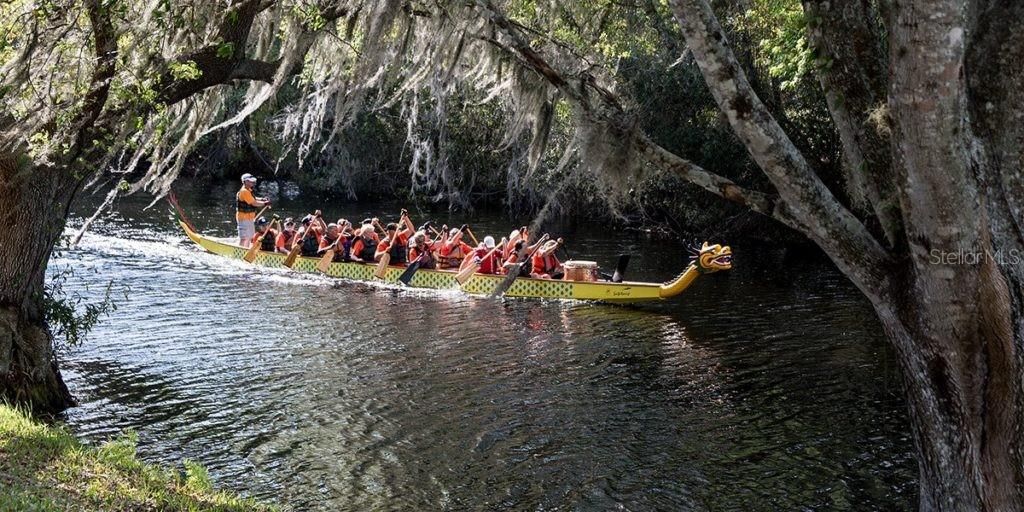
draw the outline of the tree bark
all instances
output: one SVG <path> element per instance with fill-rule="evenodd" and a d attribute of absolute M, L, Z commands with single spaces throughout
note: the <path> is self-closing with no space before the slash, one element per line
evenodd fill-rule
<path fill-rule="evenodd" d="M 864 174 L 876 191 L 893 190 L 900 203 L 898 210 L 874 211 L 879 218 L 899 211 L 899 220 L 888 224 L 887 237 L 907 240 L 888 250 L 879 247 L 847 209 L 838 207 L 748 85 L 706 0 L 676 0 L 672 3 L 688 44 L 720 106 L 741 139 L 804 226 L 803 230 L 868 297 L 899 356 L 919 460 L 921 510 L 1021 510 L 1024 493 L 1024 417 L 1024 362 L 1024 294 L 1020 253 L 1006 252 L 1024 247 L 1019 218 L 1021 149 L 1021 67 L 1009 72 L 1012 82 L 1005 87 L 999 56 L 1020 54 L 1020 7 L 995 0 L 975 14 L 961 1 L 892 4 L 890 13 L 888 106 L 892 117 L 892 159 L 878 156 L 866 165 L 879 165 L 890 159 L 889 169 Z M 969 95 L 965 71 L 968 37 L 980 33 L 973 64 L 984 74 Z M 844 139 L 849 154 L 865 160 L 864 147 L 878 145 L 851 132 Z M 873 87 L 835 75 L 825 81 L 838 88 L 867 90 Z M 988 31 L 973 30 L 973 14 Z M 971 105 L 971 98 L 987 100 L 983 106 Z M 851 113 L 843 108 L 832 110 L 842 117 Z M 835 17 L 814 23 L 837 23 Z M 989 111 L 981 122 L 979 111 Z"/>
<path fill-rule="evenodd" d="M 27 404 L 38 410 L 51 412 L 63 410 L 74 402 L 62 379 L 54 354 L 51 334 L 45 323 L 43 301 L 46 266 L 55 245 L 62 234 L 69 205 L 81 181 L 63 169 L 31 167 L 27 160 L 7 154 L 0 156 L 0 217 L 4 228 L 0 233 L 0 283 L 0 398 L 16 403 Z"/>

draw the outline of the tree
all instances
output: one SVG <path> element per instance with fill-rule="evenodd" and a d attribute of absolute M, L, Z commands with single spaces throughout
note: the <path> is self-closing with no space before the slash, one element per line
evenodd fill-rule
<path fill-rule="evenodd" d="M 777 208 L 787 209 L 794 225 L 818 244 L 871 302 L 898 355 L 905 381 L 920 469 L 922 510 L 1017 510 L 1024 504 L 1024 446 L 1021 351 L 1024 340 L 1024 265 L 1018 260 L 1024 240 L 1020 227 L 1021 131 L 1021 67 L 1002 65 L 1020 55 L 1021 5 L 1009 2 L 944 1 L 929 4 L 899 3 L 888 5 L 891 12 L 875 13 L 866 1 L 835 7 L 826 2 L 805 1 L 813 42 L 829 62 L 818 70 L 845 147 L 847 170 L 865 189 L 871 215 L 860 219 L 830 193 L 749 87 L 707 0 L 675 0 L 672 5 L 688 44 L 723 112 L 780 194 Z M 879 43 L 876 19 L 887 35 L 888 55 Z M 868 117 L 879 109 L 888 115 L 873 127 Z"/>
<path fill-rule="evenodd" d="M 0 6 L 0 103 L 0 213 L 4 220 L 0 241 L 5 247 L 0 253 L 0 396 L 44 410 L 62 410 L 73 401 L 57 368 L 50 331 L 45 322 L 47 293 L 44 273 L 51 254 L 62 235 L 71 203 L 85 185 L 104 176 L 100 170 L 113 169 L 117 183 L 145 157 L 151 166 L 143 179 L 128 186 L 129 190 L 164 190 L 181 167 L 184 156 L 206 128 L 224 114 L 222 103 L 232 89 L 222 86 L 239 82 L 260 82 L 249 92 L 266 97 L 293 73 L 325 22 L 345 15 L 345 10 L 335 5 L 321 6 L 313 17 L 298 3 L 292 10 L 268 1 L 242 0 L 219 6 L 204 2 L 138 5 L 106 0 L 75 2 L 8 2 Z"/>
<path fill-rule="evenodd" d="M 302 160 L 321 148 L 360 111 L 401 104 L 415 152 L 412 174 L 446 180 L 444 136 L 428 142 L 414 136 L 423 108 L 443 119 L 448 96 L 474 93 L 498 101 L 509 114 L 508 141 L 525 140 L 530 169 L 543 168 L 552 125 L 571 122 L 576 136 L 556 165 L 561 168 L 578 153 L 578 167 L 610 181 L 628 180 L 639 162 L 675 174 L 710 193 L 781 222 L 813 240 L 871 302 L 900 360 L 918 453 L 922 510 L 1013 510 L 1024 506 L 1022 342 L 1024 338 L 1024 233 L 1019 220 L 1024 192 L 1021 175 L 1024 71 L 1020 66 L 1024 5 L 1002 0 L 941 0 L 925 7 L 911 3 L 803 1 L 803 10 L 816 73 L 842 145 L 846 192 L 829 186 L 779 119 L 786 112 L 764 106 L 707 0 L 671 0 L 682 40 L 662 2 L 550 2 L 542 7 L 532 0 L 412 3 L 385 0 L 344 3 L 237 1 L 220 6 L 185 2 L 168 10 L 86 0 L 88 22 L 48 3 L 0 5 L 13 44 L 0 45 L 0 99 L 12 114 L 1 120 L 0 209 L 13 227 L 0 234 L 0 244 L 15 249 L 0 254 L 0 365 L 4 393 L 59 408 L 66 400 L 39 307 L 43 272 L 74 195 L 99 170 L 130 171 L 144 158 L 150 169 L 131 188 L 164 191 L 191 147 L 206 133 L 245 118 L 288 82 L 299 98 L 273 119 L 281 136 Z M 635 101 L 617 92 L 616 59 L 649 46 L 683 49 L 682 63 L 695 62 L 727 122 L 771 183 L 767 190 L 747 187 L 720 176 L 667 149 L 641 130 Z M 228 110 L 225 99 L 239 91 L 224 84 L 251 81 L 239 112 Z M 93 49 L 84 71 L 66 64 L 80 47 Z"/>
<path fill-rule="evenodd" d="M 879 3 L 888 10 L 879 13 L 866 1 L 833 6 L 828 2 L 804 1 L 810 39 L 821 63 L 817 71 L 844 146 L 846 180 L 866 205 L 845 205 L 823 182 L 749 84 L 707 0 L 672 0 L 672 7 L 688 46 L 722 112 L 776 190 L 770 193 L 747 190 L 674 155 L 635 130 L 616 96 L 587 77 L 569 79 L 543 58 L 491 1 L 478 2 L 505 33 L 504 46 L 577 105 L 587 121 L 615 128 L 629 151 L 639 152 L 655 165 L 672 170 L 711 192 L 783 222 L 815 241 L 871 302 L 901 364 L 920 469 L 920 506 L 922 510 L 1020 510 L 1024 493 L 1022 358 L 1024 335 L 1024 232 L 1020 228 L 1022 136 L 1022 68 L 1010 65 L 1024 50 L 1020 40 L 1023 7 L 1015 3 L 950 1 L 921 5 Z"/>

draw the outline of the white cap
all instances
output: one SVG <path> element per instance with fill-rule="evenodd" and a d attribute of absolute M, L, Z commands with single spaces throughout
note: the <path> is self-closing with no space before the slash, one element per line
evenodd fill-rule
<path fill-rule="evenodd" d="M 241 181 L 244 182 L 256 182 L 257 180 L 254 176 L 248 173 L 246 173 L 241 176 Z"/>
<path fill-rule="evenodd" d="M 495 247 L 495 241 L 493 237 L 488 235 L 484 238 L 483 242 L 485 246 L 489 249 Z"/>

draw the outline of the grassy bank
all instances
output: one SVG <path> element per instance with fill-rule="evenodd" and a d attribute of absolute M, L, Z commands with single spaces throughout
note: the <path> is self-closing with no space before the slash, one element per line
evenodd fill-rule
<path fill-rule="evenodd" d="M 96 448 L 85 446 L 65 430 L 43 424 L 8 406 L 0 403 L 0 512 L 15 511 L 108 511 L 112 510 L 153 511 L 175 510 L 192 511 L 274 510 L 268 506 L 212 489 L 207 471 L 197 464 L 185 462 L 183 470 L 172 470 L 140 462 L 136 457 L 134 436 L 126 435 Z"/>

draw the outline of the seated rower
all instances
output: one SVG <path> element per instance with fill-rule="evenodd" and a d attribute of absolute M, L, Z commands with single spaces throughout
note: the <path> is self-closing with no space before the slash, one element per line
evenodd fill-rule
<path fill-rule="evenodd" d="M 519 261 L 519 254 L 523 249 L 523 241 L 518 239 L 510 248 L 507 255 L 506 255 L 499 271 L 503 274 L 507 274 L 508 270 Z"/>
<path fill-rule="evenodd" d="M 509 235 L 506 245 L 503 249 L 504 254 L 507 255 L 513 250 L 513 246 L 521 240 L 524 241 L 528 239 L 528 235 L 527 226 L 521 226 L 523 227 L 513 230 Z"/>
<path fill-rule="evenodd" d="M 549 235 L 545 234 L 532 245 L 526 246 L 527 237 L 522 237 L 514 243 L 502 266 L 502 272 L 506 274 L 511 267 L 520 262 L 520 257 L 524 258 L 520 267 L 519 277 L 531 277 L 532 269 L 532 259 L 528 256 L 535 253 L 547 240 Z M 525 227 L 521 229 L 525 233 Z"/>
<path fill-rule="evenodd" d="M 340 224 L 331 223 L 328 226 L 324 236 L 320 243 L 318 255 L 323 256 L 328 250 L 334 250 L 333 261 L 337 262 L 349 260 L 349 252 L 351 248 L 352 237 L 351 233 L 346 233 Z M 347 223 L 343 218 L 340 222 Z"/>
<path fill-rule="evenodd" d="M 465 224 L 458 229 L 452 228 L 448 237 L 442 244 L 439 250 L 440 263 L 438 268 L 445 269 L 449 268 L 456 269 L 460 268 L 465 258 L 473 252 L 473 248 L 462 241 L 463 232 L 469 227 Z"/>
<path fill-rule="evenodd" d="M 276 252 L 284 254 L 288 254 L 292 246 L 296 236 L 296 225 L 293 219 L 289 217 L 284 220 L 282 231 L 276 236 L 275 245 Z"/>
<path fill-rule="evenodd" d="M 548 241 L 539 249 L 534 254 L 532 258 L 532 267 L 531 277 L 542 279 L 560 279 L 564 276 L 564 271 L 561 263 L 554 253 L 562 242 L 561 237 L 556 241 Z"/>
<path fill-rule="evenodd" d="M 352 261 L 370 263 L 374 262 L 375 250 L 378 244 L 373 225 L 369 223 L 365 223 L 358 229 L 355 232 L 349 256 Z"/>
<path fill-rule="evenodd" d="M 434 248 L 435 242 L 428 239 L 426 233 L 422 230 L 416 232 L 410 241 L 409 252 L 409 262 L 420 261 L 420 268 L 427 269 L 436 269 L 436 260 Z"/>
<path fill-rule="evenodd" d="M 300 244 L 300 255 L 306 257 L 315 257 L 318 253 L 325 226 L 321 227 L 324 223 L 320 217 L 320 212 L 318 209 L 314 214 L 305 216 L 301 222 L 303 226 L 298 235 L 298 239 L 295 243 Z"/>
<path fill-rule="evenodd" d="M 479 262 L 480 266 L 476 273 L 483 274 L 494 274 L 499 273 L 499 263 L 502 259 L 500 252 L 502 247 L 506 246 L 506 240 L 502 238 L 501 244 L 496 245 L 493 237 L 488 235 L 480 245 L 473 251 L 474 260 Z"/>
<path fill-rule="evenodd" d="M 270 228 L 271 224 L 269 220 L 262 216 L 255 220 L 255 233 L 251 240 L 251 244 L 260 243 L 260 250 L 266 252 L 274 252 L 277 235 L 277 231 Z"/>
<path fill-rule="evenodd" d="M 379 261 L 385 253 L 390 254 L 389 264 L 396 266 L 404 266 L 408 260 L 408 254 L 409 238 L 415 230 L 415 229 L 405 210 L 403 210 L 400 222 L 402 224 L 401 230 L 399 225 L 395 223 L 389 223 L 385 230 L 386 236 L 378 245 L 374 257 L 375 261 Z"/>

